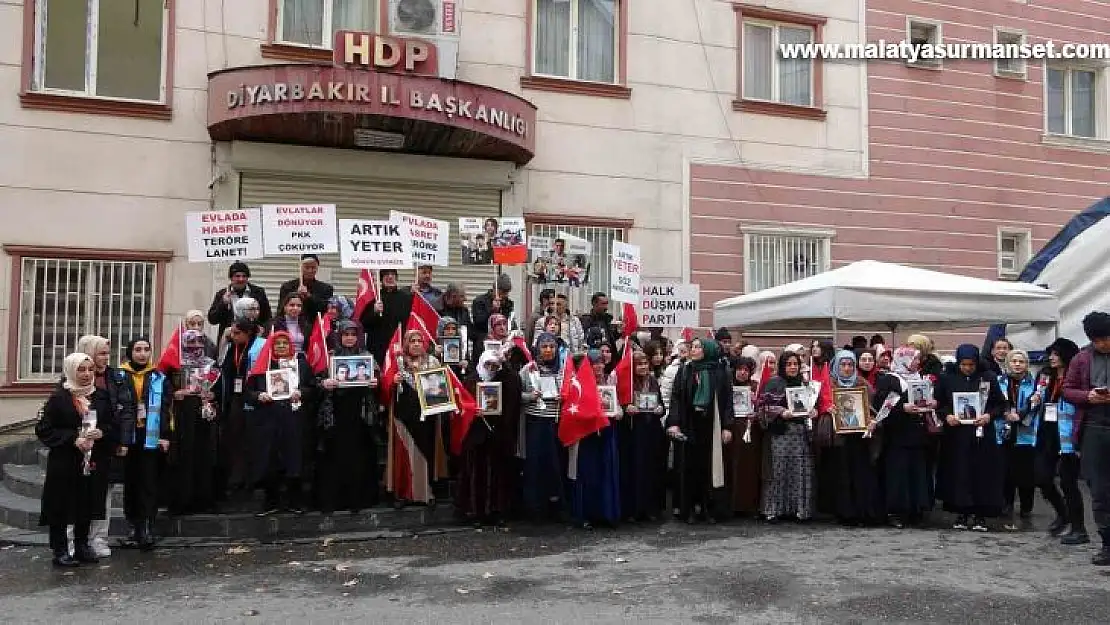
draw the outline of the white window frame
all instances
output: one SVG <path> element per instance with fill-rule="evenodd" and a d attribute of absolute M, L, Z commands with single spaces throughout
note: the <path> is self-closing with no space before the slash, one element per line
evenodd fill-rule
<path fill-rule="evenodd" d="M 1027 79 L 1028 65 L 1026 59 L 1009 59 L 1010 62 L 1017 62 L 1019 69 L 1006 69 L 1000 68 L 999 63 L 1000 59 L 995 59 L 994 64 L 994 76 L 1004 78 Z M 1025 30 L 1005 27 L 995 26 L 993 30 L 993 43 L 996 45 L 1006 45 L 999 41 L 999 35 L 1016 35 L 1018 38 L 1017 45 L 1022 45 L 1027 43 L 1027 35 Z"/>
<path fill-rule="evenodd" d="M 931 45 L 941 45 L 943 42 L 943 23 L 939 21 L 920 18 L 912 16 L 907 16 L 906 20 L 905 35 L 905 41 L 912 44 L 912 31 L 914 25 L 927 26 L 934 28 L 936 34 L 935 41 L 927 42 Z M 920 59 L 915 63 L 908 59 L 905 62 L 907 66 L 917 68 L 924 69 L 939 70 L 943 68 L 943 59 Z"/>
<path fill-rule="evenodd" d="M 764 226 L 744 226 L 742 230 L 743 238 L 743 282 L 744 294 L 753 292 L 751 283 L 752 235 L 781 237 L 786 238 L 809 238 L 821 241 L 821 267 L 819 274 L 831 270 L 831 244 L 836 235 L 835 230 L 783 228 Z M 772 288 L 778 285 L 763 288 Z"/>
<path fill-rule="evenodd" d="M 537 71 L 538 51 L 538 22 L 539 0 L 529 0 L 532 4 L 532 23 L 528 26 L 531 30 L 532 37 L 531 46 L 531 72 L 533 76 L 562 80 L 609 85 L 621 85 L 620 69 L 621 65 L 621 26 L 626 0 L 616 0 L 615 4 L 617 13 L 614 21 L 613 82 L 591 80 L 577 77 L 578 71 L 578 51 L 577 47 L 579 30 L 578 26 L 579 8 L 580 0 L 566 0 L 571 3 L 570 22 L 568 77 L 554 74 L 548 74 Z"/>
<path fill-rule="evenodd" d="M 284 0 L 276 0 L 277 8 L 275 42 L 287 46 L 326 50 L 334 50 L 334 33 L 332 26 L 334 19 L 334 0 L 327 0 L 324 4 L 324 9 L 322 19 L 322 43 L 317 46 L 287 39 L 285 35 L 284 10 Z M 387 0 L 363 0 L 374 4 L 372 14 L 374 19 L 370 30 L 377 31 L 381 17 L 381 2 Z"/>
<path fill-rule="evenodd" d="M 816 72 L 817 68 L 813 59 L 809 59 L 810 69 L 809 100 L 808 104 L 802 104 L 788 103 L 783 101 L 780 90 L 781 86 L 778 67 L 779 62 L 780 28 L 789 28 L 799 30 L 810 30 L 810 43 L 815 43 L 817 36 L 817 28 L 809 24 L 782 22 L 753 18 L 744 18 L 741 23 L 740 42 L 740 48 L 741 60 L 747 53 L 745 34 L 748 25 L 772 29 L 772 54 L 771 83 L 772 99 L 767 99 L 751 97 L 746 94 L 745 84 L 746 76 L 741 61 L 739 69 L 741 73 L 740 97 L 744 100 L 796 106 L 815 107 Z"/>
<path fill-rule="evenodd" d="M 169 1 L 163 1 L 161 49 L 160 54 L 159 100 L 150 100 L 97 95 L 97 74 L 99 23 L 99 8 L 100 0 L 84 0 L 90 10 L 86 27 L 86 41 L 85 90 L 81 91 L 46 88 L 45 83 L 46 61 L 47 52 L 46 39 L 49 0 L 35 0 L 33 78 L 32 90 L 38 93 L 114 101 L 165 104 L 167 96 L 167 72 L 169 60 L 168 38 L 170 33 L 170 19 Z"/>
<path fill-rule="evenodd" d="M 1106 124 L 1104 120 L 1107 113 L 1106 95 L 1104 94 L 1105 84 L 1105 68 L 1097 65 L 1087 65 L 1079 63 L 1059 64 L 1050 64 L 1046 62 L 1043 69 L 1044 132 L 1048 136 L 1084 140 L 1105 139 L 1106 131 Z M 1095 120 L 1094 136 L 1074 135 L 1071 100 L 1072 96 L 1071 84 L 1074 71 L 1091 72 L 1095 74 L 1094 92 L 1095 96 L 1094 116 Z M 1065 72 L 1064 95 L 1064 109 L 1065 129 L 1063 133 L 1053 131 L 1049 126 L 1049 86 L 1048 73 L 1049 69 Z"/>
<path fill-rule="evenodd" d="M 1032 258 L 1032 233 L 1030 229 L 1007 227 L 1000 227 L 997 234 L 996 245 L 998 278 L 1008 280 L 1017 279 L 1026 264 Z M 1003 267 L 1003 260 L 1009 253 L 1002 250 L 1002 242 L 1004 238 L 1017 238 L 1017 243 L 1013 261 L 1014 269 L 1007 269 Z"/>

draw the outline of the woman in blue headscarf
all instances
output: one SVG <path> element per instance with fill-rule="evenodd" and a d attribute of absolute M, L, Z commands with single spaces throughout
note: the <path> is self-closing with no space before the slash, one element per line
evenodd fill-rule
<path fill-rule="evenodd" d="M 885 519 L 876 463 L 878 458 L 878 438 L 864 437 L 863 432 L 855 429 L 866 424 L 868 415 L 859 411 L 871 411 L 872 391 L 868 384 L 858 373 L 856 356 L 852 351 L 842 350 L 837 352 L 831 364 L 830 373 L 833 394 L 835 433 L 829 451 L 835 512 L 838 519 L 843 525 L 860 525 L 879 524 Z M 862 392 L 865 399 L 865 404 L 857 405 L 853 400 Z"/>
<path fill-rule="evenodd" d="M 535 361 L 521 370 L 523 429 L 523 500 L 526 513 L 536 520 L 556 520 L 563 512 L 564 491 L 562 454 L 557 434 L 557 423 L 560 411 L 560 403 L 558 390 L 565 359 L 559 359 L 558 339 L 553 335 L 543 331 L 536 339 Z M 555 391 L 544 394 L 545 389 Z"/>
<path fill-rule="evenodd" d="M 610 417 L 610 425 L 582 439 L 571 447 L 570 461 L 575 463 L 573 471 L 567 471 L 572 483 L 570 490 L 571 515 L 574 522 L 584 529 L 591 529 L 595 523 L 615 528 L 621 517 L 621 497 L 617 437 L 617 425 L 621 419 L 620 412 Z M 605 365 L 600 350 L 592 349 L 587 352 L 587 357 L 596 377 L 604 373 Z"/>

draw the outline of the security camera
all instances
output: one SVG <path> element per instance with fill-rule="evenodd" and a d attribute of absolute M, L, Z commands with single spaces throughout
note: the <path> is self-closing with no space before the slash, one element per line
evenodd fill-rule
<path fill-rule="evenodd" d="M 219 173 L 211 178 L 207 185 L 208 190 L 212 190 L 216 185 L 224 180 L 224 173 Z"/>

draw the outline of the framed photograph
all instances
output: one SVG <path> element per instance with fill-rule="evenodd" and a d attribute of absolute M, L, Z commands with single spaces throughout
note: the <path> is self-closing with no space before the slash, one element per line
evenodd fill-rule
<path fill-rule="evenodd" d="M 752 394 L 752 389 L 748 386 L 732 386 L 732 398 L 735 416 L 747 416 L 754 413 L 754 408 Z"/>
<path fill-rule="evenodd" d="M 440 367 L 415 373 L 422 416 L 429 416 L 456 411 L 457 408 L 446 368 Z"/>
<path fill-rule="evenodd" d="M 502 415 L 502 382 L 478 382 L 476 389 L 478 397 L 479 410 L 482 415 Z"/>
<path fill-rule="evenodd" d="M 368 386 L 375 377 L 373 356 L 367 354 L 355 356 L 332 356 L 330 364 L 330 377 L 336 380 L 340 387 Z"/>
<path fill-rule="evenodd" d="M 833 397 L 834 408 L 833 413 L 834 430 L 839 433 L 865 432 L 870 422 L 870 412 L 868 408 L 866 391 L 862 388 L 834 390 Z"/>
<path fill-rule="evenodd" d="M 492 351 L 499 352 L 502 347 L 502 342 L 494 340 L 485 340 L 483 343 L 483 351 Z"/>
<path fill-rule="evenodd" d="M 932 386 L 929 380 L 922 380 L 909 381 L 908 388 L 909 403 L 917 407 L 926 407 L 928 402 L 932 397 L 933 393 Z"/>
<path fill-rule="evenodd" d="M 598 386 L 598 390 L 601 401 L 603 412 L 607 415 L 614 415 L 619 414 L 620 408 L 617 395 L 617 390 L 615 386 Z"/>
<path fill-rule="evenodd" d="M 973 425 L 975 420 L 982 414 L 981 397 L 979 392 L 964 392 L 962 393 L 953 393 L 952 398 L 952 402 L 954 413 L 962 425 Z"/>
<path fill-rule="evenodd" d="M 809 412 L 810 396 L 810 387 L 789 387 L 786 389 L 787 411 L 796 416 L 808 416 Z"/>
<path fill-rule="evenodd" d="M 270 370 L 266 372 L 266 393 L 275 401 L 290 400 L 293 392 L 298 387 L 296 373 L 290 369 L 280 368 L 278 369 Z"/>
<path fill-rule="evenodd" d="M 462 337 L 440 337 L 440 343 L 442 350 L 442 360 L 444 364 L 458 364 L 462 362 L 463 355 L 462 348 Z"/>
<path fill-rule="evenodd" d="M 559 392 L 558 383 L 555 376 L 547 376 L 541 375 L 539 378 L 539 389 L 542 399 L 549 400 L 558 399 L 560 395 Z"/>
<path fill-rule="evenodd" d="M 635 405 L 640 412 L 654 412 L 659 405 L 659 396 L 657 393 L 647 392 L 636 393 L 635 400 Z"/>

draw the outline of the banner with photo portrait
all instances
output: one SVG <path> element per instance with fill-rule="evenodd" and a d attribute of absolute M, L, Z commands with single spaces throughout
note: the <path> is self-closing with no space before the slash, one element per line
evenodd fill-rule
<path fill-rule="evenodd" d="M 545 285 L 559 285 L 571 288 L 585 287 L 590 281 L 590 255 L 593 247 L 589 241 L 560 231 L 555 238 L 547 237 L 529 237 L 529 245 L 532 255 L 532 261 L 529 271 L 529 278 L 533 283 Z"/>
<path fill-rule="evenodd" d="M 515 265 L 526 264 L 528 259 L 528 249 L 525 230 L 525 223 L 523 217 L 490 217 L 486 218 L 460 218 L 459 223 L 461 260 L 464 265 Z"/>

